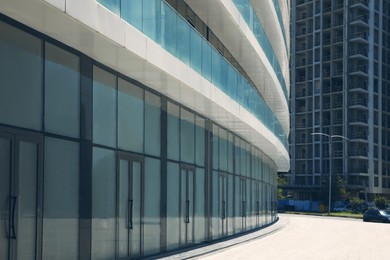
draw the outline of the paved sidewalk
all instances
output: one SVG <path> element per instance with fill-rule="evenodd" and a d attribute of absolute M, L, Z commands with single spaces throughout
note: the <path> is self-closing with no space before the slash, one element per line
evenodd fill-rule
<path fill-rule="evenodd" d="M 170 254 L 158 256 L 154 256 L 153 259 L 195 259 L 203 257 L 203 256 L 213 254 L 247 242 L 272 234 L 286 227 L 289 223 L 289 218 L 279 218 L 278 221 L 271 225 L 257 231 L 251 232 L 247 234 L 220 241 L 212 242 L 210 244 L 202 245 L 193 249 L 184 249 L 179 251 L 175 254 Z"/>
<path fill-rule="evenodd" d="M 332 217 L 311 216 L 299 215 L 290 215 L 278 214 L 281 219 L 285 218 L 289 219 L 288 225 L 280 231 L 264 237 L 260 239 L 255 239 L 232 247 L 199 257 L 201 260 L 221 260 L 234 259 L 257 260 L 359 260 L 357 259 L 365 260 L 390 259 L 389 249 L 390 233 L 390 224 L 378 223 L 368 223 L 364 222 L 360 219 L 351 219 Z"/>

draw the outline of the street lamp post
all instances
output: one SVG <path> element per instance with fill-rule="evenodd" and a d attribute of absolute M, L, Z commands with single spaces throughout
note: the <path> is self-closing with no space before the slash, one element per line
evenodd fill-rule
<path fill-rule="evenodd" d="M 320 135 L 328 137 L 328 142 L 329 164 L 329 183 L 328 206 L 328 214 L 330 214 L 331 210 L 331 197 L 332 179 L 332 139 L 335 138 L 341 138 L 348 141 L 350 140 L 346 137 L 339 135 L 331 135 L 323 133 L 319 133 L 315 132 L 316 133 L 311 133 L 312 136 L 316 135 Z"/>

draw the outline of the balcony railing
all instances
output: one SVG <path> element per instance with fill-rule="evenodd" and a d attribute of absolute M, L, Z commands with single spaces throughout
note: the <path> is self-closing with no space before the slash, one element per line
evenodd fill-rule
<path fill-rule="evenodd" d="M 119 1 L 100 0 L 98 1 L 124 20 L 139 30 L 177 58 L 189 66 L 220 89 L 250 112 L 259 120 L 264 123 L 287 148 L 288 145 L 287 138 L 279 121 L 262 97 L 236 69 L 204 38 L 183 18 L 163 0 L 159 1 L 151 1 L 135 0 L 119 3 Z M 279 66 L 279 70 L 275 69 L 277 75 L 282 77 Z M 145 10 L 155 10 L 152 12 L 145 12 Z"/>
<path fill-rule="evenodd" d="M 338 92 L 342 91 L 343 87 L 342 85 L 335 85 L 332 87 L 333 91 L 334 92 Z"/>
<path fill-rule="evenodd" d="M 367 139 L 367 133 L 361 132 L 353 132 L 350 137 L 352 139 Z"/>
<path fill-rule="evenodd" d="M 282 87 L 286 100 L 288 99 L 288 96 L 285 79 L 284 77 L 278 60 L 272 45 L 268 38 L 266 33 L 249 0 L 233 0 L 234 5 L 235 5 L 247 24 L 251 30 L 253 34 L 264 51 Z M 282 29 L 284 36 L 284 27 L 282 24 L 281 16 L 278 13 L 279 25 Z M 278 9 L 279 5 L 276 0 L 273 0 L 275 8 Z M 287 42 L 285 38 L 285 46 L 287 46 Z"/>
<path fill-rule="evenodd" d="M 367 100 L 364 98 L 352 98 L 349 100 L 349 104 L 352 105 L 356 105 L 367 106 Z"/>
<path fill-rule="evenodd" d="M 367 6 L 368 6 L 368 0 L 350 0 L 350 5 L 361 4 Z"/>
<path fill-rule="evenodd" d="M 368 39 L 368 35 L 367 32 L 353 32 L 355 33 L 351 33 L 351 37 L 352 39 L 355 38 L 362 38 L 366 40 Z"/>
<path fill-rule="evenodd" d="M 367 173 L 367 169 L 368 171 L 367 167 L 351 167 L 350 170 L 351 173 Z"/>
<path fill-rule="evenodd" d="M 368 22 L 368 16 L 366 15 L 358 15 L 356 16 L 352 16 L 351 18 L 351 22 L 357 22 L 361 21 L 367 24 Z"/>
<path fill-rule="evenodd" d="M 367 84 L 357 83 L 350 83 L 349 85 L 349 89 L 362 89 L 366 90 L 368 89 Z"/>
<path fill-rule="evenodd" d="M 350 51 L 350 55 L 362 55 L 366 57 L 368 56 L 367 49 L 363 48 L 364 49 L 353 49 Z"/>
<path fill-rule="evenodd" d="M 352 73 L 354 72 L 358 72 L 367 73 L 368 69 L 367 71 L 367 66 L 365 65 L 356 65 L 358 66 L 353 66 L 350 68 L 350 72 Z"/>
<path fill-rule="evenodd" d="M 367 117 L 365 116 L 353 116 L 355 117 L 351 117 L 349 121 L 351 123 L 363 123 L 367 124 Z"/>
<path fill-rule="evenodd" d="M 367 153 L 368 155 L 367 151 L 359 149 L 350 149 L 349 151 L 349 155 L 352 156 L 362 156 L 367 157 Z"/>

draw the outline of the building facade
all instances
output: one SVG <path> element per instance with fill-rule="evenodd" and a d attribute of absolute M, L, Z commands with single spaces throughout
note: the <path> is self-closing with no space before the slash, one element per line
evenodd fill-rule
<path fill-rule="evenodd" d="M 289 5 L 286 1 L 176 0 L 146 0 L 122 1 L 97 0 L 0 0 L 0 259 L 118 259 L 141 258 L 203 243 L 265 226 L 276 221 L 276 173 L 289 170 L 288 137 L 290 128 L 288 107 L 289 65 Z"/>
<path fill-rule="evenodd" d="M 390 195 L 390 166 L 389 162 L 390 136 L 389 126 L 390 120 L 389 53 L 390 49 L 389 40 L 389 1 L 367 0 L 298 0 L 293 1 L 291 13 L 292 43 L 291 76 L 292 80 L 291 111 L 291 173 L 289 177 L 289 186 L 297 188 L 302 199 L 310 198 L 318 188 L 328 181 L 329 173 L 343 178 L 348 188 L 360 194 L 363 199 L 372 200 L 376 194 Z M 325 135 L 312 135 L 312 133 L 321 133 L 332 136 L 331 140 Z M 350 140 L 338 137 L 338 135 L 345 137 Z"/>

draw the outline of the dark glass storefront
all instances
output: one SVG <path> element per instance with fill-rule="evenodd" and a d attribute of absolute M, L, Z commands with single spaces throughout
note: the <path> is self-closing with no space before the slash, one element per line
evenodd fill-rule
<path fill-rule="evenodd" d="M 276 166 L 263 152 L 232 132 L 176 102 L 66 46 L 4 17 L 0 17 L 0 249 L 0 259 L 91 259 L 135 258 L 173 250 L 232 235 L 268 224 L 275 220 Z"/>

